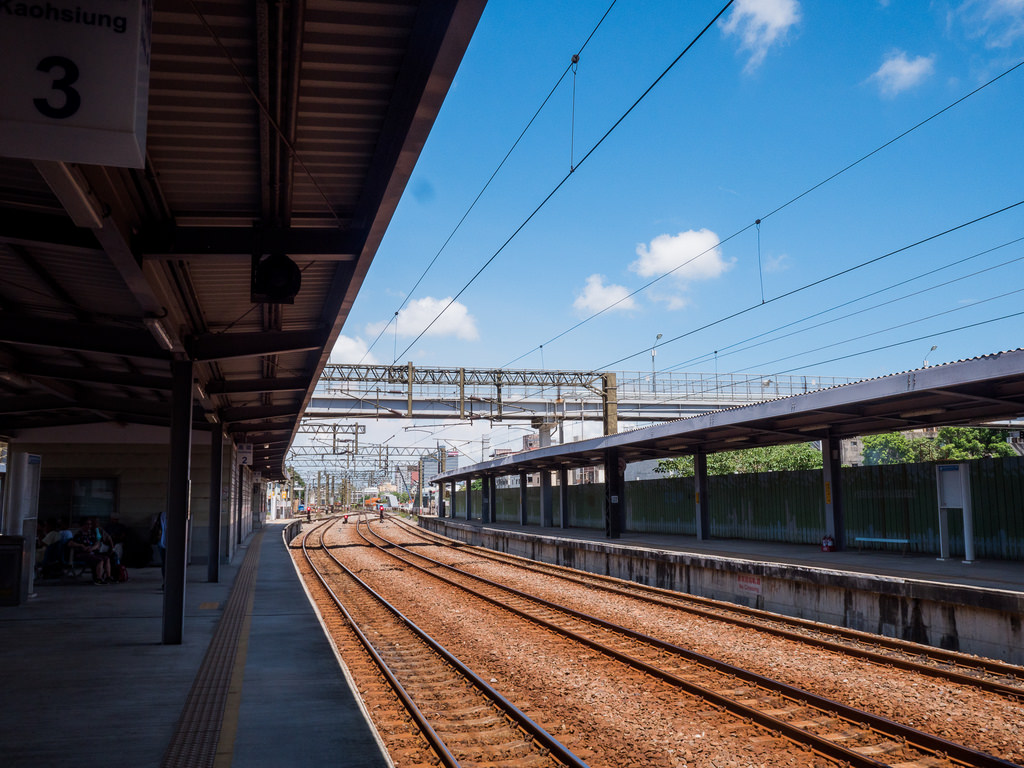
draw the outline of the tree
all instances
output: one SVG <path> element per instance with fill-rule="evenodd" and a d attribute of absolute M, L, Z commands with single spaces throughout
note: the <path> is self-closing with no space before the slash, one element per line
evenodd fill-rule
<path fill-rule="evenodd" d="M 286 470 L 293 486 L 298 488 L 299 487 L 304 488 L 306 484 L 304 479 L 292 466 L 287 466 Z"/>
<path fill-rule="evenodd" d="M 986 428 L 943 427 L 938 431 L 937 444 L 938 461 L 962 461 L 983 458 L 1016 456 L 1016 453 L 1007 441 L 1009 435 L 1008 431 Z"/>
<path fill-rule="evenodd" d="M 726 451 L 707 454 L 708 475 L 713 475 L 818 469 L 822 468 L 822 459 L 820 451 L 809 443 L 788 445 L 766 446 L 737 451 Z M 659 461 L 655 472 L 673 477 L 694 476 L 693 456 L 683 456 Z"/>
<path fill-rule="evenodd" d="M 870 435 L 864 437 L 862 443 L 863 448 L 862 452 L 864 465 L 887 465 L 903 463 L 913 463 L 915 459 L 915 449 L 911 444 L 915 439 L 909 438 L 902 433 L 886 433 L 888 434 Z"/>
<path fill-rule="evenodd" d="M 935 437 L 910 437 L 902 433 L 893 433 L 867 436 L 863 438 L 863 455 L 865 465 L 909 463 L 920 463 L 930 461 L 965 461 L 983 458 L 1012 456 L 1016 455 L 1013 449 L 1007 442 L 1008 432 L 1004 430 L 965 427 L 941 427 Z"/>

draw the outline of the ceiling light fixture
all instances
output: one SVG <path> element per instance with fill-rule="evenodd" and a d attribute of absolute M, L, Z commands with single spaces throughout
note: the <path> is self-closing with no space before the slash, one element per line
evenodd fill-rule
<path fill-rule="evenodd" d="M 946 412 L 946 408 L 926 408 L 899 413 L 899 418 L 906 419 L 917 417 L 935 415 L 941 414 Z"/>
<path fill-rule="evenodd" d="M 175 345 L 170 335 L 162 323 L 159 318 L 148 316 L 143 318 L 143 322 L 160 346 L 167 351 L 173 351 Z"/>

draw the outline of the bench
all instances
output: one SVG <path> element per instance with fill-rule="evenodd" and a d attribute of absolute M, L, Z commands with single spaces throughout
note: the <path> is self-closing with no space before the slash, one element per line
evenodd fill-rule
<path fill-rule="evenodd" d="M 855 540 L 858 544 L 858 551 L 862 551 L 862 547 L 863 543 L 903 544 L 903 554 L 907 555 L 908 551 L 909 539 L 903 538 L 860 537 L 855 537 Z"/>

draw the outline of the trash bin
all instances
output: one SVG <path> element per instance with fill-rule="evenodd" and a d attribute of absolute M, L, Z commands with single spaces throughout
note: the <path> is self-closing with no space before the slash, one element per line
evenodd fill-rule
<path fill-rule="evenodd" d="M 25 537 L 13 535 L 0 535 L 0 606 L 17 606 L 27 599 L 28 584 L 24 572 L 27 562 Z"/>

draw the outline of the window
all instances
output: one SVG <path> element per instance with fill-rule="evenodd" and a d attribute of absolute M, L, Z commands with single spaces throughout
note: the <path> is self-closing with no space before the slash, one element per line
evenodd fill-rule
<path fill-rule="evenodd" d="M 108 521 L 111 515 L 117 511 L 117 480 L 113 478 L 73 478 L 43 477 L 40 483 L 39 518 L 44 520 L 54 517 L 62 524 L 75 527 L 82 517 L 97 517 L 101 523 Z"/>

